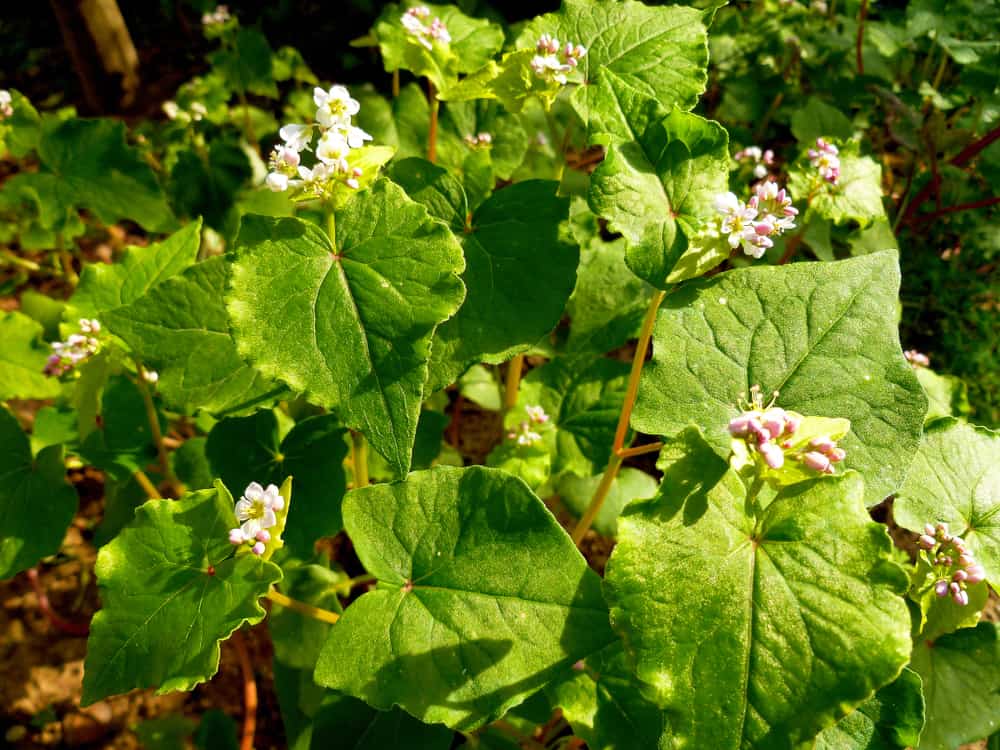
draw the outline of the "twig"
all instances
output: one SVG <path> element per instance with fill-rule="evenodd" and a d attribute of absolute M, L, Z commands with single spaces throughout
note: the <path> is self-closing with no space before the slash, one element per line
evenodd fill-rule
<path fill-rule="evenodd" d="M 333 624 L 339 620 L 340 615 L 334 612 L 320 608 L 292 598 L 272 588 L 267 595 L 270 600 L 280 605 L 316 620 Z"/>
<path fill-rule="evenodd" d="M 1000 196 L 993 197 L 967 203 L 950 206 L 942 208 L 932 213 L 919 216 L 913 220 L 913 224 L 919 224 L 936 219 L 943 215 L 992 206 L 1000 203 Z"/>
<path fill-rule="evenodd" d="M 623 459 L 643 455 L 661 450 L 664 444 L 658 441 L 659 442 L 623 449 L 617 453 Z"/>
<path fill-rule="evenodd" d="M 27 576 L 37 598 L 39 609 L 56 629 L 70 635 L 86 637 L 89 633 L 89 624 L 71 622 L 63 619 L 54 611 L 39 578 L 38 568 L 34 567 L 27 570 Z"/>
<path fill-rule="evenodd" d="M 38 264 L 25 258 L 22 258 L 6 248 L 0 250 L 0 257 L 4 258 L 10 264 L 23 268 L 28 271 L 33 272 L 39 272 L 43 268 Z"/>
<path fill-rule="evenodd" d="M 869 8 L 869 0 L 862 0 L 859 12 L 858 26 L 856 40 L 856 63 L 859 76 L 864 74 L 864 65 L 862 52 L 865 24 Z"/>
<path fill-rule="evenodd" d="M 142 470 L 137 470 L 133 473 L 133 477 L 150 499 L 163 499 L 156 487 Z"/>
<path fill-rule="evenodd" d="M 253 750 L 256 727 L 256 715 L 258 703 L 257 688 L 256 682 L 245 639 L 241 631 L 237 630 L 233 635 L 232 640 L 237 653 L 243 682 L 244 702 L 244 715 L 240 746 L 240 750 Z"/>

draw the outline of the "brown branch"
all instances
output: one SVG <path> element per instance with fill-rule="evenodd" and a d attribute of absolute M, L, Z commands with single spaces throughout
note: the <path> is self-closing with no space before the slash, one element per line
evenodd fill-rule
<path fill-rule="evenodd" d="M 71 622 L 63 619 L 54 611 L 39 578 L 38 567 L 27 570 L 27 576 L 37 598 L 39 609 L 46 617 L 50 624 L 60 631 L 70 635 L 86 637 L 89 633 L 89 624 Z"/>
<path fill-rule="evenodd" d="M 237 654 L 243 681 L 244 703 L 244 713 L 241 737 L 240 750 L 253 750 L 256 727 L 256 715 L 258 702 L 257 687 L 245 639 L 241 631 L 236 631 L 232 638 Z"/>
<path fill-rule="evenodd" d="M 913 220 L 913 224 L 921 224 L 938 218 L 944 215 L 982 208 L 1000 204 L 1000 196 L 993 197 L 971 202 L 945 207 L 932 213 L 919 216 Z"/>

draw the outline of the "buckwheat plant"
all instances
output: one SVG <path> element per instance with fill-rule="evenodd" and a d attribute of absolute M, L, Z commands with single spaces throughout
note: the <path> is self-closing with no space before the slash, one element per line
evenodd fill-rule
<path fill-rule="evenodd" d="M 996 114 L 989 42 L 957 12 L 937 20 L 935 4 L 832 3 L 823 17 L 803 3 L 644 3 L 637 0 L 563 0 L 560 9 L 509 26 L 483 4 L 361 3 L 379 16 L 351 42 L 381 68 L 372 81 L 321 82 L 294 48 L 271 50 L 266 27 L 242 26 L 224 5 L 204 15 L 210 64 L 163 103 L 163 115 L 137 125 L 37 109 L 17 91 L 0 92 L 0 288 L 14 290 L 0 320 L 0 472 L 0 579 L 70 559 L 88 565 L 80 546 L 100 542 L 94 569 L 100 607 L 88 627 L 81 705 L 140 689 L 193 690 L 245 647 L 236 632 L 249 627 L 271 663 L 241 672 L 250 696 L 254 672 L 271 674 L 290 747 L 770 750 L 950 750 L 994 733 L 1000 710 L 1000 628 L 987 619 L 990 593 L 1000 584 L 1000 435 L 969 423 L 958 381 L 933 378 L 925 356 L 900 346 L 900 251 L 923 272 L 913 227 L 934 234 L 995 203 L 986 197 Z M 997 234 L 982 229 L 949 243 L 963 251 L 926 272 L 957 280 L 972 243 Z M 84 521 L 67 467 L 104 480 L 104 504 L 88 500 Z M 239 737 L 213 739 L 220 747 L 255 745 L 252 704 Z M 973 145 L 951 146 L 982 127 Z"/>

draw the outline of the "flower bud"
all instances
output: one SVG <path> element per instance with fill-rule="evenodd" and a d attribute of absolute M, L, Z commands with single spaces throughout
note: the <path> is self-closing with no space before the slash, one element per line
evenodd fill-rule
<path fill-rule="evenodd" d="M 263 554 L 266 548 L 265 543 L 258 541 L 253 545 L 252 550 L 254 554 L 259 556 Z"/>
<path fill-rule="evenodd" d="M 835 447 L 827 454 L 831 461 L 835 463 L 843 461 L 846 457 L 846 452 L 843 448 Z"/>
<path fill-rule="evenodd" d="M 230 529 L 229 536 L 229 541 L 231 544 L 238 545 L 243 544 L 246 540 L 245 536 L 242 531 L 242 530 L 238 528 Z"/>
<path fill-rule="evenodd" d="M 953 601 L 960 606 L 964 606 L 968 605 L 969 601 L 968 593 L 964 590 L 959 590 L 961 591 L 953 592 Z"/>
<path fill-rule="evenodd" d="M 765 442 L 760 445 L 759 450 L 764 459 L 765 463 L 772 469 L 780 469 L 784 463 L 784 454 L 780 447 L 771 442 Z"/>
<path fill-rule="evenodd" d="M 808 467 L 818 472 L 828 473 L 832 470 L 831 463 L 828 457 L 821 453 L 814 451 L 806 452 L 802 457 L 802 462 Z"/>
<path fill-rule="evenodd" d="M 977 564 L 965 569 L 966 577 L 965 581 L 969 584 L 974 584 L 982 582 L 985 578 L 985 570 L 982 566 Z"/>
<path fill-rule="evenodd" d="M 939 597 L 943 597 L 947 595 L 949 590 L 949 584 L 947 580 L 942 579 L 937 582 L 935 586 L 935 594 Z"/>
<path fill-rule="evenodd" d="M 924 533 L 930 536 L 934 536 L 936 532 L 935 528 L 933 524 L 927 523 L 924 528 Z"/>
<path fill-rule="evenodd" d="M 261 529 L 256 534 L 255 538 L 258 542 L 267 543 L 270 541 L 271 537 L 270 533 L 266 529 Z"/>
<path fill-rule="evenodd" d="M 967 571 L 963 569 L 959 569 L 952 575 L 952 581 L 960 583 L 967 580 L 968 576 Z"/>
<path fill-rule="evenodd" d="M 920 536 L 919 541 L 920 546 L 924 549 L 927 550 L 933 549 L 937 542 L 935 538 L 926 534 Z"/>

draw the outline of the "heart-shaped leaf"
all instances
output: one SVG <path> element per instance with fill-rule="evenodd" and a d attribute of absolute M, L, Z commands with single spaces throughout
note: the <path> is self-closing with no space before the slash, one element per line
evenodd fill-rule
<path fill-rule="evenodd" d="M 152 500 L 137 509 L 133 522 L 99 552 L 96 568 L 102 605 L 91 624 L 85 667 L 82 703 L 86 706 L 102 698 L 142 687 L 156 687 L 159 693 L 189 689 L 213 676 L 219 667 L 220 643 L 244 623 L 257 624 L 267 613 L 257 602 L 281 576 L 281 569 L 246 550 L 236 554 L 228 539 L 228 531 L 237 526 L 233 500 L 225 486 L 218 482 L 214 489 L 191 493 L 180 500 Z"/>
<path fill-rule="evenodd" d="M 336 241 L 314 225 L 295 218 L 245 217 L 238 239 L 227 303 L 238 351 L 267 377 L 279 379 L 321 404 L 335 409 L 347 425 L 361 430 L 399 476 L 408 471 L 426 379 L 431 337 L 436 326 L 456 312 L 463 297 L 461 248 L 445 225 L 429 217 L 423 206 L 408 199 L 402 189 L 387 180 L 380 180 L 335 212 Z"/>
<path fill-rule="evenodd" d="M 862 480 L 856 473 L 804 483 L 783 490 L 762 509 L 742 480 L 692 428 L 664 448 L 660 465 L 665 474 L 657 497 L 630 504 L 618 520 L 618 543 L 606 570 L 605 591 L 612 608 L 612 621 L 634 659 L 637 677 L 648 686 L 648 695 L 666 708 L 672 741 L 693 747 L 732 748 L 794 748 L 807 742 L 851 707 L 860 704 L 897 675 L 910 656 L 910 619 L 902 597 L 908 583 L 904 571 L 891 560 L 891 543 L 885 528 L 871 521 L 864 505 Z"/>
<path fill-rule="evenodd" d="M 895 252 L 885 252 L 833 263 L 800 263 L 780 268 L 737 269 L 684 287 L 666 298 L 654 330 L 653 359 L 644 370 L 632 423 L 637 430 L 656 435 L 674 435 L 689 425 L 702 425 L 707 440 L 723 457 L 730 454 L 729 420 L 741 413 L 736 403 L 758 384 L 766 395 L 778 390 L 777 405 L 807 415 L 850 419 L 852 432 L 840 443 L 847 452 L 846 466 L 864 474 L 867 504 L 874 506 L 899 486 L 917 448 L 927 402 L 909 364 L 902 356 L 895 322 L 899 273 Z"/>
<path fill-rule="evenodd" d="M 920 677 L 911 669 L 905 669 L 894 682 L 882 688 L 872 697 L 835 725 L 824 730 L 817 738 L 815 750 L 902 750 L 917 747 L 924 722 L 925 705 Z"/>
<path fill-rule="evenodd" d="M 373 486 L 349 492 L 344 502 L 345 524 L 363 564 L 379 581 L 378 588 L 355 601 L 332 630 L 316 668 L 317 682 L 361 698 L 383 711 L 396 704 L 421 720 L 469 730 L 502 715 L 578 660 L 614 642 L 597 578 L 540 500 L 520 481 L 501 471 L 479 467 L 441 467 L 411 474 L 405 483 Z"/>

